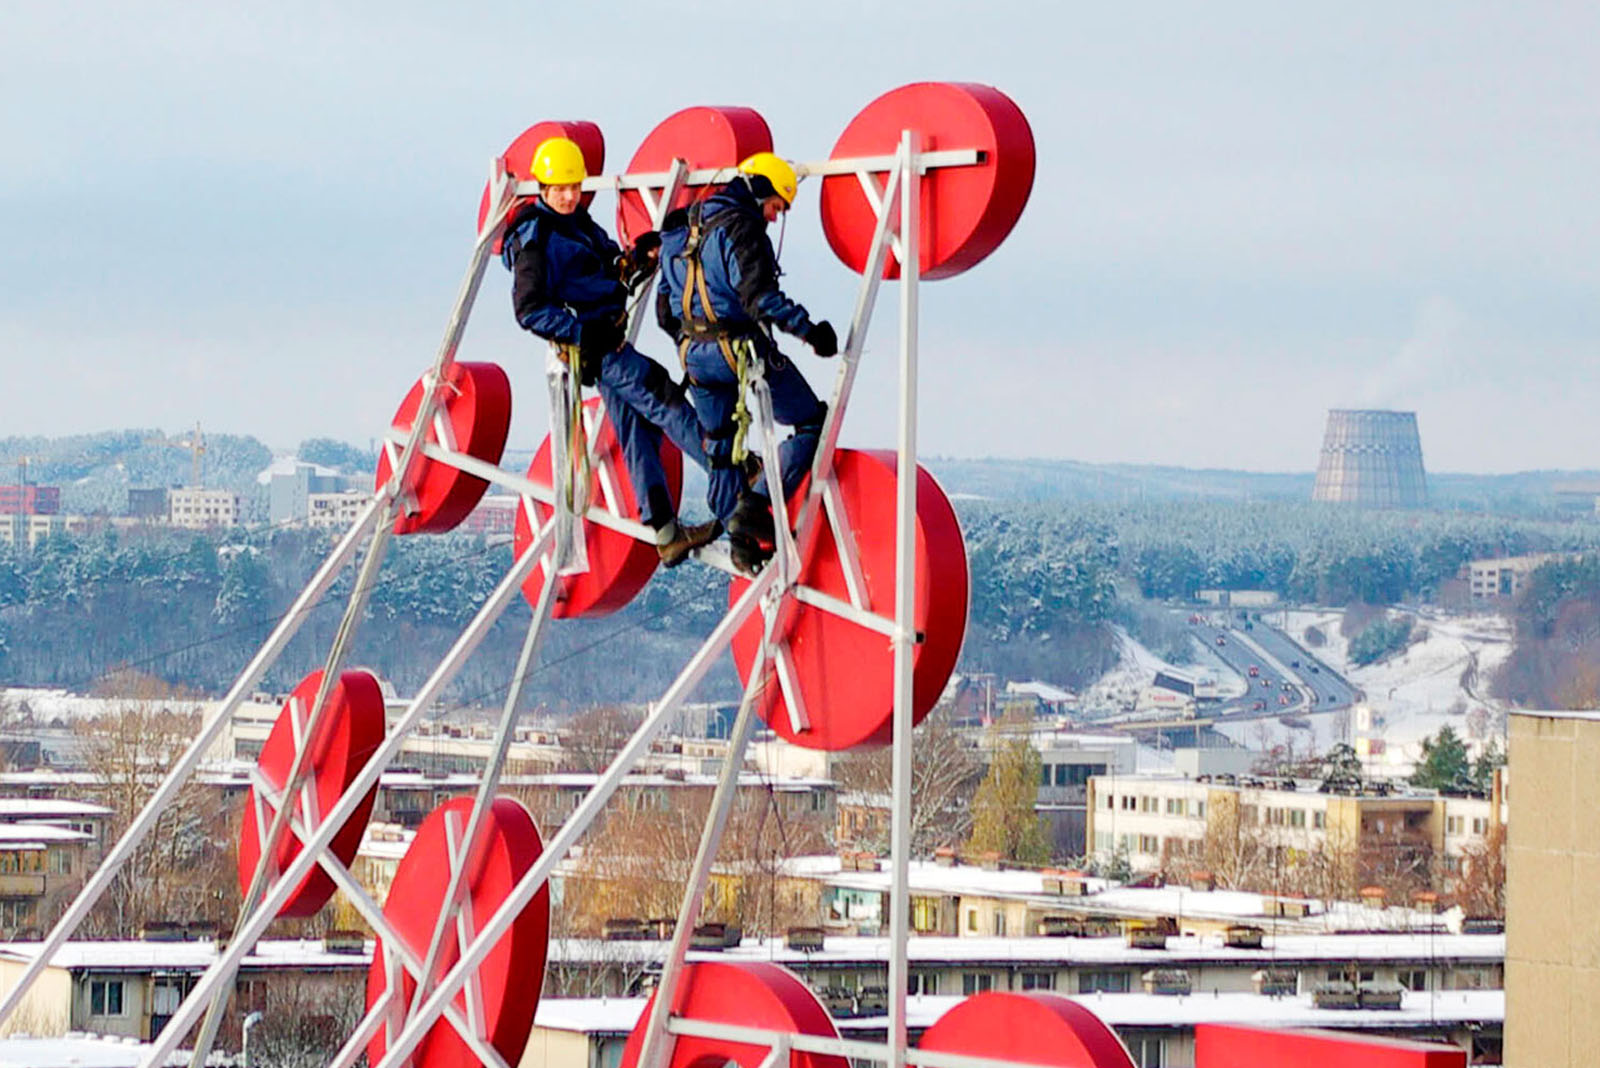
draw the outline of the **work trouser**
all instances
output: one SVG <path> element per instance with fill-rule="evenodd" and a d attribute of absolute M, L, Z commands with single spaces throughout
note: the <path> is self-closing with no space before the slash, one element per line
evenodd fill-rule
<path fill-rule="evenodd" d="M 690 343 L 686 356 L 693 405 L 703 433 L 708 472 L 708 505 L 715 516 L 726 521 L 745 486 L 743 472 L 731 463 L 739 380 L 715 340 Z M 792 494 L 807 474 L 817 446 L 826 409 L 798 369 L 762 336 L 753 340 L 764 359 L 764 377 L 771 394 L 775 422 L 793 427 L 795 432 L 781 444 L 779 460 L 784 494 Z M 760 427 L 752 420 L 747 443 L 752 450 L 760 444 Z M 767 496 L 767 484 L 763 478 L 753 489 L 762 498 Z"/>
<path fill-rule="evenodd" d="M 640 521 L 653 528 L 663 527 L 676 516 L 660 455 L 663 432 L 682 452 L 686 459 L 706 468 L 700 425 L 682 390 L 662 365 L 640 353 L 631 345 L 627 344 L 604 358 L 597 386 L 619 441 L 627 469 L 640 509 Z"/>

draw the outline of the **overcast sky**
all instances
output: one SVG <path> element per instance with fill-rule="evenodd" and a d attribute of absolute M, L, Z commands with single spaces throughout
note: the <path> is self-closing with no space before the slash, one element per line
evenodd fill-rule
<path fill-rule="evenodd" d="M 147 426 L 253 433 L 277 448 L 317 435 L 364 443 L 378 433 L 437 347 L 468 253 L 487 162 L 527 125 L 545 118 L 588 118 L 603 127 L 614 168 L 667 113 L 695 104 L 748 104 L 768 118 L 781 154 L 822 159 L 856 111 L 888 88 L 927 78 L 989 82 L 1011 95 L 1031 119 L 1039 152 L 1034 196 L 1009 242 L 970 273 L 923 288 L 921 445 L 926 453 L 1303 470 L 1313 468 L 1328 407 L 1416 409 L 1429 468 L 1472 472 L 1600 465 L 1600 4 L 1298 3 L 1136 5 L 848 0 L 796 3 L 556 4 L 86 2 L 6 0 L 0 25 L 0 436 Z M 512 446 L 532 447 L 544 433 L 538 348 L 510 322 L 507 274 L 492 265 L 461 356 L 503 363 L 518 391 Z M 859 281 L 827 251 L 812 185 L 804 186 L 783 248 L 788 292 L 842 327 Z M 894 427 L 892 287 L 845 426 L 850 443 L 891 445 Z M 803 354 L 798 363 L 826 391 L 834 367 Z M 651 326 L 643 348 L 671 360 L 670 344 Z"/>

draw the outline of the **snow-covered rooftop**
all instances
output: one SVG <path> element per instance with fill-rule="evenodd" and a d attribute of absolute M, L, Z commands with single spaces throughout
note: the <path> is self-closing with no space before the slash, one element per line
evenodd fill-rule
<path fill-rule="evenodd" d="M 1138 993 L 1089 995 L 1071 999 L 1087 1007 L 1112 1027 L 1190 1028 L 1203 1023 L 1234 1024 L 1281 1028 L 1424 1028 L 1453 1023 L 1503 1024 L 1505 1012 L 1504 991 L 1451 991 L 1432 993 L 1405 993 L 1399 1010 L 1345 1010 L 1316 1008 L 1310 996 L 1270 997 L 1246 993 L 1211 994 L 1180 997 Z M 540 1001 L 535 1021 L 539 1027 L 590 1034 L 627 1034 L 634 1028 L 647 1001 L 641 998 L 570 999 L 546 998 Z M 913 1030 L 923 1030 L 964 999 L 947 996 L 915 996 L 908 999 L 907 1023 Z M 836 1020 L 841 1033 L 883 1032 L 888 1020 L 880 1016 Z"/>
<path fill-rule="evenodd" d="M 0 820 L 34 819 L 57 817 L 99 817 L 111 815 L 112 810 L 108 807 L 82 801 L 55 799 L 0 798 Z"/>
<path fill-rule="evenodd" d="M 202 970 L 218 959 L 219 944 L 211 941 L 122 941 L 72 941 L 62 946 L 51 960 L 52 966 L 72 970 L 140 971 L 154 969 L 183 969 Z M 262 940 L 242 961 L 244 969 L 274 968 L 365 968 L 372 959 L 372 945 L 369 941 L 361 952 L 335 952 L 328 950 L 320 940 Z M 0 943 L 0 959 L 31 961 L 37 957 L 42 944 L 34 942 Z"/>
<path fill-rule="evenodd" d="M 110 1036 L 87 1035 L 75 1032 L 63 1037 L 42 1037 L 12 1036 L 0 1038 L 0 1068 L 138 1068 L 149 1054 L 151 1046 L 133 1039 Z M 176 1051 L 165 1061 L 168 1066 L 189 1065 L 191 1051 Z M 207 1060 L 208 1064 L 220 1065 L 231 1064 L 231 1055 L 215 1051 Z"/>
<path fill-rule="evenodd" d="M 1024 938 L 916 936 L 908 941 L 908 959 L 920 964 L 1075 965 L 1181 966 L 1189 963 L 1238 964 L 1264 967 L 1280 964 L 1362 961 L 1501 963 L 1506 957 L 1505 935 L 1362 934 L 1358 935 L 1266 935 L 1261 950 L 1226 947 L 1219 935 L 1170 937 L 1166 949 L 1130 949 L 1121 937 L 1081 938 L 1028 937 Z M 690 959 L 767 962 L 841 966 L 887 962 L 891 945 L 888 938 L 829 936 L 819 952 L 789 949 L 781 939 L 753 940 L 721 951 L 691 952 Z M 558 939 L 551 942 L 551 960 L 572 962 L 647 961 L 663 959 L 668 943 L 653 941 L 613 941 L 594 939 Z"/>

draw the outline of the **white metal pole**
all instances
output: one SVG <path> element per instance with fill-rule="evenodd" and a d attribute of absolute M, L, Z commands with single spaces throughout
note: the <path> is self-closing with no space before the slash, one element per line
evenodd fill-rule
<path fill-rule="evenodd" d="M 117 873 L 154 826 L 218 736 L 226 728 L 239 704 L 250 693 L 299 629 L 310 609 L 317 603 L 352 556 L 375 522 L 381 502 L 376 496 L 367 503 L 349 531 L 341 539 L 224 697 L 210 724 L 204 726 L 74 900 L 67 912 L 63 915 L 0 1006 L 0 1023 L 9 1017 L 49 961 L 82 922 Z"/>
<path fill-rule="evenodd" d="M 904 1066 L 907 1041 L 908 940 L 909 936 L 909 867 L 913 764 L 913 680 L 917 471 L 917 349 L 920 210 L 916 136 L 911 130 L 902 131 L 901 148 L 903 172 L 900 200 L 901 333 L 899 438 L 896 504 L 896 571 L 894 661 L 892 870 L 890 902 L 889 1043 L 894 1052 L 893 1068 Z"/>
<path fill-rule="evenodd" d="M 217 988 L 231 980 L 248 948 L 253 945 L 312 866 L 400 750 L 407 735 L 480 644 L 548 546 L 548 535 L 541 536 L 513 565 L 401 717 L 310 838 L 273 885 L 260 906 L 239 930 L 223 955 L 207 969 L 149 1051 L 141 1068 L 158 1068 L 173 1051 L 213 996 L 224 996 Z"/>
<path fill-rule="evenodd" d="M 755 578 L 669 688 L 579 806 L 475 938 L 402 1031 L 381 1062 L 371 1068 L 392 1068 L 405 1063 L 440 1013 L 539 890 L 553 870 L 597 816 L 632 767 L 648 750 L 650 744 L 682 702 L 695 688 L 773 583 L 773 569 L 768 568 Z"/>
<path fill-rule="evenodd" d="M 746 750 L 754 722 L 754 702 L 762 687 L 771 633 L 777 616 L 776 610 L 765 617 L 763 641 L 753 661 L 707 821 L 680 907 L 667 958 L 664 962 L 637 1068 L 661 1068 L 669 1063 L 674 1042 L 666 1033 L 666 1022 L 671 1013 L 675 988 L 681 973 L 711 869 L 736 798 Z"/>

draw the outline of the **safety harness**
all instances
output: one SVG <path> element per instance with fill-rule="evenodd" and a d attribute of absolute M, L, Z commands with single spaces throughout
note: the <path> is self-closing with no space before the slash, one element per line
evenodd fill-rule
<path fill-rule="evenodd" d="M 748 334 L 735 334 L 719 321 L 711 301 L 701 257 L 703 243 L 708 233 L 732 218 L 733 212 L 718 213 L 709 224 L 703 221 L 703 201 L 691 206 L 688 214 L 689 230 L 683 253 L 686 273 L 680 302 L 681 335 L 678 350 L 685 373 L 692 380 L 687 361 L 689 346 L 695 342 L 714 340 L 738 383 L 731 462 L 736 466 L 743 464 L 748 453 L 747 438 L 752 419 L 746 399 L 751 364 L 756 355 Z M 694 315 L 693 296 L 698 296 L 703 316 Z"/>

